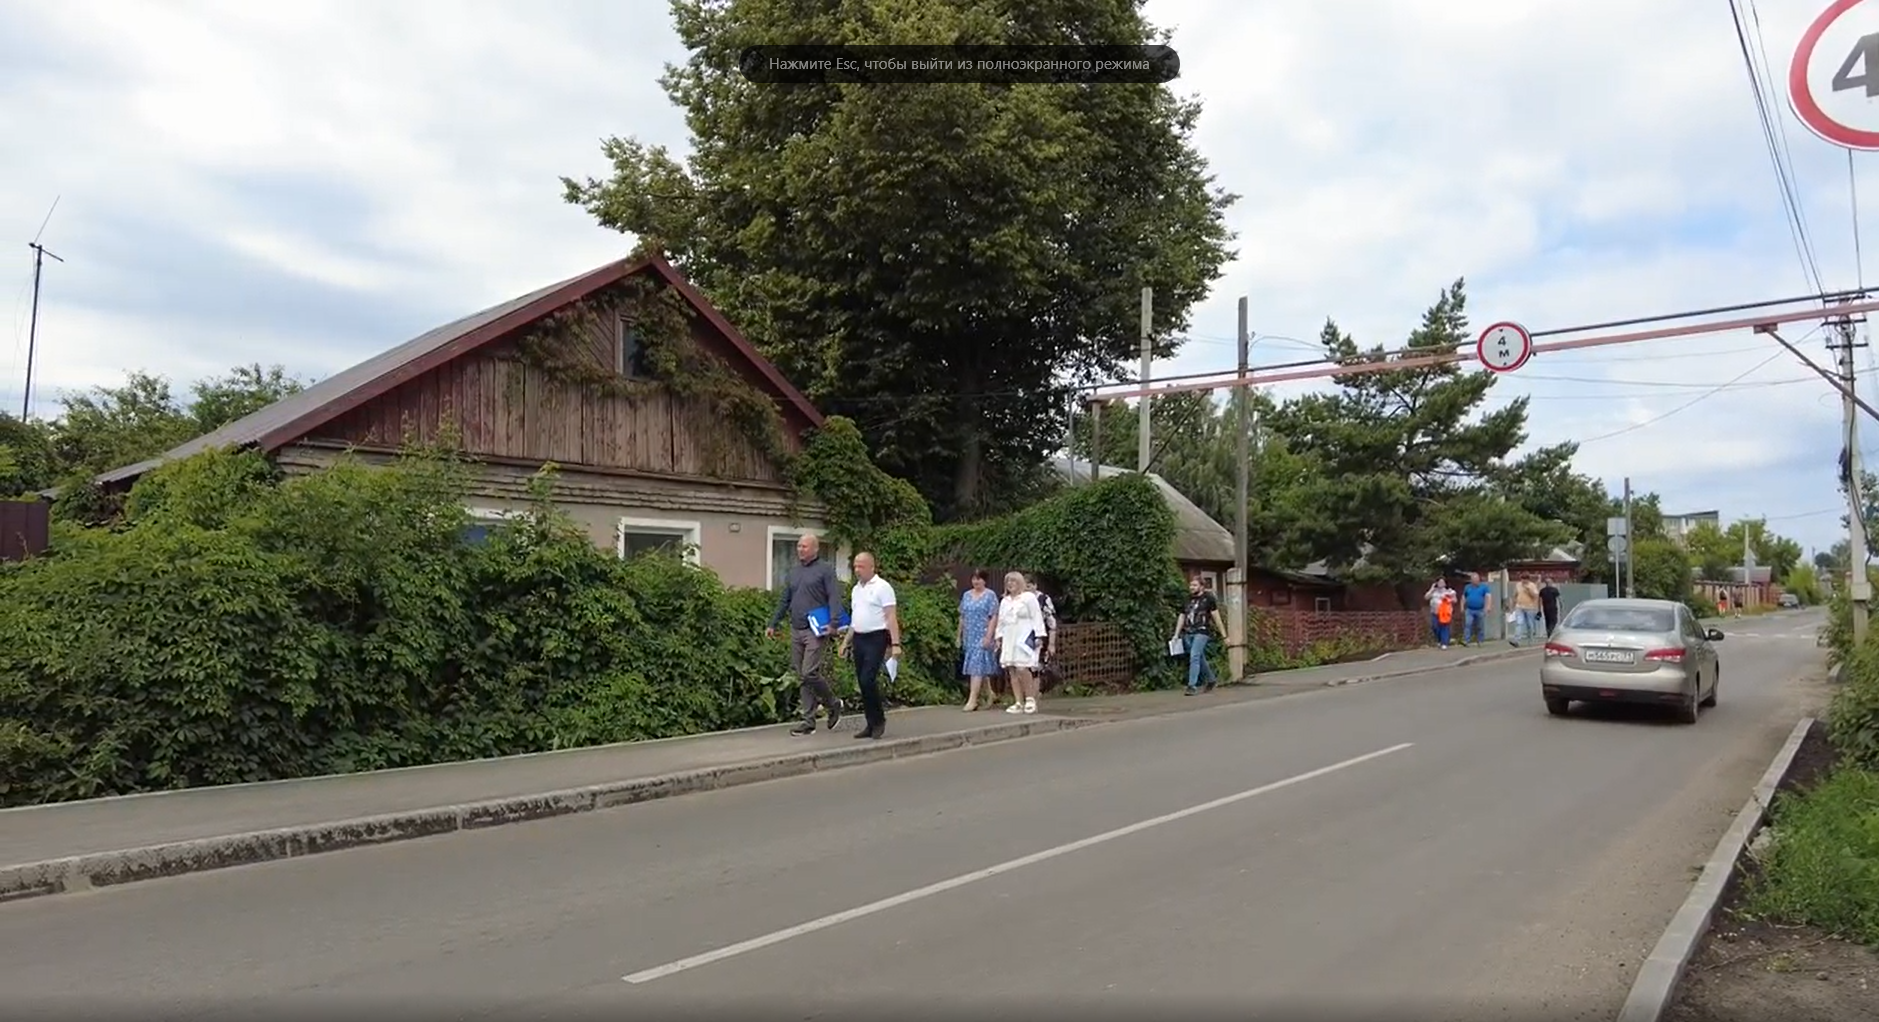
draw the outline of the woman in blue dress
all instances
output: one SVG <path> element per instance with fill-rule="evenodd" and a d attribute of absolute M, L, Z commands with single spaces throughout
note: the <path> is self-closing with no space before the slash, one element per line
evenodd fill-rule
<path fill-rule="evenodd" d="M 981 689 L 985 695 L 984 706 L 994 706 L 998 700 L 992 680 L 1002 675 L 997 651 L 990 643 L 991 623 L 999 607 L 999 596 L 988 588 L 988 574 L 983 570 L 975 570 L 970 577 L 970 588 L 962 594 L 959 605 L 958 641 L 963 651 L 961 671 L 969 680 L 969 696 L 963 710 L 970 712 L 981 709 Z"/>

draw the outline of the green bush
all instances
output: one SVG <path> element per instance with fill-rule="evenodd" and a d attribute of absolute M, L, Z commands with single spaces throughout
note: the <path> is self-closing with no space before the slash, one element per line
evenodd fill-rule
<path fill-rule="evenodd" d="M 985 521 L 936 528 L 931 549 L 938 561 L 950 565 L 1026 570 L 1054 580 L 1061 591 L 1054 594 L 1061 621 L 1107 621 L 1121 627 L 1128 636 L 1141 674 L 1151 685 L 1170 683 L 1183 665 L 1166 655 L 1166 644 L 1184 589 L 1172 552 L 1175 530 L 1175 517 L 1153 482 L 1138 474 L 1129 474 L 1070 489 L 1010 515 Z"/>
<path fill-rule="evenodd" d="M 825 533 L 833 545 L 874 552 L 879 572 L 890 579 L 915 578 L 924 570 L 931 555 L 933 521 L 930 508 L 910 482 L 886 474 L 873 464 L 858 427 L 849 419 L 831 416 L 810 438 L 793 468 L 792 479 L 799 492 L 820 502 Z"/>
<path fill-rule="evenodd" d="M 1846 654 L 1842 660 L 1842 684 L 1835 693 L 1827 714 L 1830 738 L 1845 763 L 1869 770 L 1879 770 L 1879 639 L 1870 635 L 1865 643 Z"/>
<path fill-rule="evenodd" d="M 797 700 L 785 643 L 763 637 L 775 595 L 727 588 L 715 576 L 660 553 L 621 562 L 543 501 L 478 544 L 464 543 L 466 479 L 462 466 L 430 454 L 379 469 L 348 460 L 320 473 L 280 481 L 257 455 L 212 452 L 162 468 L 136 485 L 115 528 L 64 528 L 50 555 L 0 571 L 0 722 L 0 804 L 17 805 L 181 787 L 349 772 L 686 734 L 784 721 Z M 904 587 L 908 656 L 890 696 L 904 703 L 952 699 L 951 593 Z"/>
<path fill-rule="evenodd" d="M 847 419 L 832 416 L 810 439 L 791 476 L 800 492 L 822 504 L 827 536 L 834 543 L 875 553 L 879 570 L 907 591 L 908 582 L 959 566 L 1025 570 L 1052 580 L 1061 621 L 1105 621 L 1123 627 L 1136 653 L 1138 673 L 1152 685 L 1172 681 L 1182 666 L 1165 655 L 1164 643 L 1183 588 L 1171 553 L 1175 530 L 1174 516 L 1154 484 L 1136 473 L 1069 490 L 1006 516 L 984 521 L 935 527 L 930 510 L 911 484 L 884 474 L 872 464 L 859 430 Z M 960 651 L 951 640 L 955 633 L 957 592 L 949 585 L 915 588 L 915 605 L 902 596 L 908 631 L 908 660 L 917 663 L 920 681 L 909 684 L 908 697 L 933 702 L 954 687 Z M 923 645 L 929 634 L 946 637 L 945 649 Z M 1224 666 L 1224 650 L 1215 649 Z"/>
<path fill-rule="evenodd" d="M 1802 797 L 1783 797 L 1773 809 L 1776 840 L 1759 876 L 1750 885 L 1746 907 L 1752 915 L 1784 922 L 1808 924 L 1879 948 L 1879 774 L 1866 770 L 1840 768 Z"/>
<path fill-rule="evenodd" d="M 1827 602 L 1827 618 L 1819 633 L 1827 646 L 1830 664 L 1843 664 L 1852 651 L 1851 603 L 1845 591 L 1843 587 L 1836 589 Z"/>

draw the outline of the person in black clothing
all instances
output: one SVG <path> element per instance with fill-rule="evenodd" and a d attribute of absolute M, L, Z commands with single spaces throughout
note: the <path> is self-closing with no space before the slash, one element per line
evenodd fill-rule
<path fill-rule="evenodd" d="M 1550 579 L 1542 577 L 1542 587 L 1539 591 L 1546 637 L 1550 638 L 1557 626 L 1559 615 L 1559 604 L 1560 592 Z"/>
<path fill-rule="evenodd" d="M 790 570 L 766 634 L 772 637 L 787 614 L 791 627 L 791 665 L 800 682 L 802 723 L 790 732 L 796 735 L 814 734 L 816 710 L 825 706 L 830 730 L 836 727 L 845 706 L 835 694 L 828 678 L 827 650 L 842 617 L 842 591 L 832 563 L 819 557 L 819 537 L 805 534 L 797 543 L 799 564 Z M 809 613 L 824 608 L 829 616 L 827 634 L 819 634 L 811 628 Z"/>
<path fill-rule="evenodd" d="M 884 736 L 886 721 L 879 676 L 888 663 L 899 658 L 901 651 L 901 636 L 896 597 L 893 586 L 877 574 L 872 553 L 862 552 L 855 555 L 853 562 L 856 581 L 851 594 L 852 625 L 841 641 L 840 655 L 847 656 L 852 648 L 866 724 L 856 739 L 878 739 Z"/>
<path fill-rule="evenodd" d="M 1226 630 L 1219 612 L 1217 599 L 1207 591 L 1201 578 L 1197 576 L 1190 579 L 1188 600 L 1177 620 L 1173 639 L 1181 639 L 1185 634 L 1189 668 L 1186 695 L 1192 696 L 1204 691 L 1212 691 L 1217 683 L 1213 670 L 1205 655 L 1207 646 L 1212 637 L 1226 635 Z"/>

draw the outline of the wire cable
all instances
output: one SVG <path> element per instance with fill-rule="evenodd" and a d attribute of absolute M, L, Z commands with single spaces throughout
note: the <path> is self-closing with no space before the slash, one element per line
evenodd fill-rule
<path fill-rule="evenodd" d="M 1778 350 L 1768 358 L 1745 371 L 1727 383 L 1719 385 L 1685 403 L 1656 416 L 1615 431 L 1576 441 L 1582 449 L 1585 445 L 1624 435 L 1657 423 L 1681 412 L 1721 392 L 1781 357 L 1786 352 Z"/>
<path fill-rule="evenodd" d="M 1734 28 L 1742 58 L 1750 80 L 1751 90 L 1767 151 L 1774 169 L 1795 252 L 1802 265 L 1803 273 L 1817 291 L 1825 291 L 1806 222 L 1804 211 L 1796 195 L 1790 168 L 1783 160 L 1778 135 L 1778 119 L 1771 111 L 1771 105 L 1763 86 L 1764 78 L 1754 58 L 1741 8 L 1736 0 L 1729 0 Z"/>

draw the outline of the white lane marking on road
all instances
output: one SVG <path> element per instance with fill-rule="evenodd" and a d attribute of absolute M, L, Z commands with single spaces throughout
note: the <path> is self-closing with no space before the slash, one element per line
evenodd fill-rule
<path fill-rule="evenodd" d="M 1234 804 L 1411 748 L 1414 743 L 1402 743 L 1240 792 L 1029 855 L 710 951 L 623 976 L 626 983 L 641 984 L 710 964 L 874 914 L 1045 861 Z"/>

